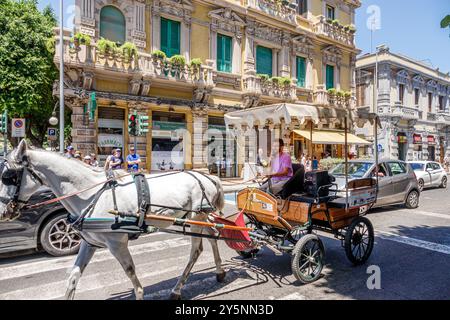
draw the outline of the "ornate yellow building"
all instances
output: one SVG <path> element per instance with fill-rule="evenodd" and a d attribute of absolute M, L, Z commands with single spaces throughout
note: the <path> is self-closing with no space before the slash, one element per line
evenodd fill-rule
<path fill-rule="evenodd" d="M 75 30 L 67 30 L 64 37 L 65 85 L 65 100 L 72 110 L 72 137 L 75 148 L 85 152 L 96 152 L 103 160 L 110 152 L 112 147 L 122 147 L 126 153 L 133 140 L 127 132 L 128 115 L 135 110 L 150 117 L 150 129 L 148 135 L 137 138 L 138 153 L 143 155 L 146 169 L 159 170 L 173 167 L 196 168 L 212 168 L 207 145 L 214 139 L 208 131 L 222 133 L 225 129 L 223 115 L 228 111 L 284 102 L 341 108 L 353 108 L 355 88 L 355 59 L 359 52 L 354 43 L 354 10 L 360 6 L 360 0 L 96 0 L 76 0 L 77 12 Z M 243 151 L 243 144 L 224 139 L 224 147 L 231 167 L 223 173 L 227 176 L 237 176 L 249 154 Z M 94 91 L 97 103 L 94 120 L 89 122 L 85 106 Z M 165 153 L 175 147 L 179 154 L 179 159 L 173 163 L 164 159 Z M 317 128 L 341 128 L 340 122 L 323 120 Z M 55 64 L 60 62 L 59 37 L 56 37 Z M 338 89 L 338 95 L 326 91 L 331 88 Z"/>

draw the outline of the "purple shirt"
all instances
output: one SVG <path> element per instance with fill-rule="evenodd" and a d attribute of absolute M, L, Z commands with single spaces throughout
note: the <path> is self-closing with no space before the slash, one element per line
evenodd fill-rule
<path fill-rule="evenodd" d="M 281 156 L 278 152 L 277 155 L 273 158 L 272 163 L 271 170 L 272 168 L 272 173 L 278 173 L 284 171 L 285 168 L 288 168 L 288 173 L 284 176 L 274 177 L 272 178 L 272 182 L 277 182 L 287 180 L 291 177 L 293 176 L 293 171 L 292 167 L 291 158 L 289 154 L 287 153 L 282 153 Z"/>

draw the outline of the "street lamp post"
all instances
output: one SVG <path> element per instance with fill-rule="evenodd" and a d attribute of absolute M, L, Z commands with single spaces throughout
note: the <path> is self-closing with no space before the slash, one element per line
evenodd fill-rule
<path fill-rule="evenodd" d="M 59 87 L 60 95 L 60 144 L 59 149 L 60 153 L 64 153 L 64 147 L 65 149 L 64 142 L 64 103 L 64 31 L 63 24 L 64 20 L 63 15 L 63 0 L 60 0 L 60 84 L 59 82 L 60 88 Z"/>
<path fill-rule="evenodd" d="M 387 47 L 383 44 L 376 47 L 376 59 L 375 66 L 374 79 L 374 83 L 373 88 L 374 86 L 373 99 L 373 105 L 372 112 L 376 114 L 377 115 L 375 120 L 375 127 L 376 127 L 374 140 L 375 146 L 374 152 L 375 154 L 375 163 L 376 171 L 378 171 L 378 132 L 377 128 L 379 119 L 378 114 L 378 56 L 379 50 L 384 48 Z"/>

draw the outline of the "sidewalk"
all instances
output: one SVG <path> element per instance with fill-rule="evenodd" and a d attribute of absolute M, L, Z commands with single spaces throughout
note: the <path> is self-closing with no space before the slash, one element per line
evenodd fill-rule
<path fill-rule="evenodd" d="M 222 184 L 224 191 L 224 193 L 232 193 L 237 192 L 245 188 L 250 187 L 259 187 L 258 183 L 254 182 L 246 182 L 245 183 L 243 179 L 235 179 L 231 180 L 222 180 Z"/>

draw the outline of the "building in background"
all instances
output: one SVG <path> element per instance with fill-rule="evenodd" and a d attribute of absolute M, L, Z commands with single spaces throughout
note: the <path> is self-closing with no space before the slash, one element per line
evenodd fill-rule
<path fill-rule="evenodd" d="M 355 9 L 360 6 L 360 0 L 220 0 L 76 0 L 77 12 L 75 30 L 67 30 L 64 35 L 65 87 L 66 103 L 72 110 L 72 144 L 79 150 L 98 153 L 100 161 L 110 154 L 112 148 L 121 147 L 126 155 L 134 139 L 128 135 L 127 116 L 135 110 L 150 117 L 150 129 L 148 134 L 137 138 L 137 151 L 142 157 L 146 170 L 169 170 L 173 168 L 207 169 L 224 177 L 240 176 L 245 162 L 256 160 L 256 150 L 261 147 L 270 152 L 270 139 L 263 137 L 254 144 L 245 136 L 232 137 L 225 135 L 224 112 L 277 103 L 305 104 L 342 110 L 355 107 L 355 68 L 356 56 L 359 52 L 355 45 Z M 256 124 L 255 130 L 267 129 L 269 136 L 276 133 L 287 140 L 291 139 L 296 157 L 307 149 L 307 138 L 286 132 L 287 128 L 273 127 L 268 119 L 263 123 Z M 317 124 L 315 130 L 342 130 L 343 124 L 325 112 L 324 120 Z M 86 107 L 91 92 L 96 93 L 97 107 L 94 121 L 86 121 Z M 342 149 L 330 145 L 319 145 L 315 152 L 342 156 Z M 55 63 L 60 62 L 58 30 L 54 30 L 56 43 Z M 174 148 L 177 152 L 176 162 L 166 156 Z M 82 37 L 70 40 L 72 34 L 90 36 L 89 41 Z M 339 92 L 329 94 L 327 90 L 333 88 Z M 103 39 L 111 40 L 119 49 Z M 212 150 L 211 145 L 223 147 Z"/>
<path fill-rule="evenodd" d="M 405 160 L 429 160 L 442 162 L 445 155 L 450 153 L 450 74 L 446 74 L 423 63 L 402 55 L 393 53 L 386 47 L 378 52 L 378 100 L 377 107 L 373 109 L 374 80 L 375 66 L 377 58 L 375 54 L 369 54 L 359 57 L 357 61 L 357 104 L 359 109 L 377 112 L 380 118 L 382 128 L 379 132 L 378 140 L 380 155 L 387 158 Z M 362 129 L 357 129 L 357 133 L 365 135 L 368 140 L 373 140 L 372 128 L 367 125 Z"/>

